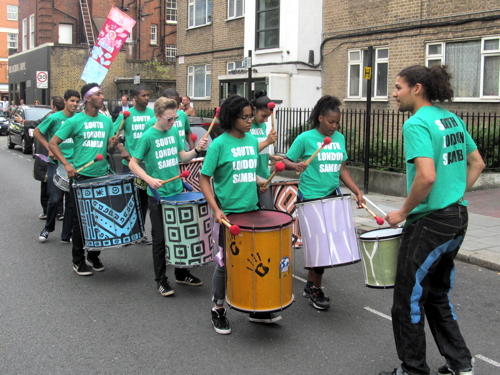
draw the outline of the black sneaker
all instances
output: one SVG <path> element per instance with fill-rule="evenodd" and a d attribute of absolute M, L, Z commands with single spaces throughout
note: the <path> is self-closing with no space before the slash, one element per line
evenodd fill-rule
<path fill-rule="evenodd" d="M 91 270 L 87 265 L 85 261 L 82 261 L 78 264 L 73 264 L 73 269 L 78 275 L 83 276 L 88 276 L 92 275 L 92 271 Z"/>
<path fill-rule="evenodd" d="M 474 373 L 472 368 L 467 369 L 463 370 L 455 371 L 451 370 L 447 363 L 446 365 L 441 366 L 438 370 L 438 375 L 473 375 Z"/>
<path fill-rule="evenodd" d="M 61 243 L 66 244 L 72 243 L 72 239 L 70 238 L 68 239 L 61 239 Z"/>
<path fill-rule="evenodd" d="M 45 242 L 47 239 L 49 235 L 49 232 L 44 228 L 40 234 L 39 237 L 39 242 Z"/>
<path fill-rule="evenodd" d="M 101 272 L 105 270 L 105 268 L 104 266 L 99 259 L 99 258 L 92 259 L 92 260 L 87 257 L 86 262 L 87 265 L 91 267 L 94 271 L 99 272 Z"/>
<path fill-rule="evenodd" d="M 312 286 L 310 287 L 305 286 L 304 289 L 303 293 L 303 297 L 309 298 L 311 293 Z M 330 301 L 330 297 L 327 295 L 323 293 L 324 295 L 324 299 L 329 302 Z"/>
<path fill-rule="evenodd" d="M 170 296 L 174 294 L 174 290 L 173 290 L 167 280 L 158 283 L 158 291 L 162 296 L 167 297 L 165 296 Z"/>
<path fill-rule="evenodd" d="M 64 214 L 59 214 L 56 216 L 56 220 L 61 221 L 65 220 L 64 219 Z"/>
<path fill-rule="evenodd" d="M 231 332 L 231 330 L 229 322 L 226 317 L 226 309 L 224 308 L 218 308 L 220 309 L 213 308 L 211 311 L 213 327 L 216 332 L 223 335 L 232 333 Z"/>
<path fill-rule="evenodd" d="M 198 278 L 194 276 L 188 271 L 181 277 L 176 276 L 176 283 L 181 284 L 185 284 L 191 286 L 199 286 L 203 285 L 203 282 Z"/>
<path fill-rule="evenodd" d="M 251 322 L 262 323 L 274 323 L 281 320 L 282 318 L 281 316 L 272 314 L 273 313 L 250 313 L 249 317 L 249 321 Z"/>
<path fill-rule="evenodd" d="M 152 240 L 148 239 L 147 235 L 145 235 L 143 239 L 139 241 L 139 244 L 150 245 L 152 245 Z"/>
<path fill-rule="evenodd" d="M 329 308 L 330 306 L 329 302 L 327 301 L 326 300 L 322 289 L 314 287 L 312 287 L 311 293 L 309 299 L 309 304 L 313 306 L 313 307 L 317 309 L 322 310 Z"/>

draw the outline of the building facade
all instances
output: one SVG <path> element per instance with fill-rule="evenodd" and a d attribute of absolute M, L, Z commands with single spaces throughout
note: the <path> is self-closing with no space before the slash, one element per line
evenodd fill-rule
<path fill-rule="evenodd" d="M 250 83 L 251 98 L 255 90 L 262 89 L 266 90 L 270 98 L 283 106 L 306 107 L 312 106 L 321 95 L 321 71 L 319 67 L 319 53 L 322 37 L 322 1 L 290 0 L 285 1 L 275 0 L 262 1 L 248 0 L 191 0 L 178 3 L 178 32 L 177 87 L 182 96 L 188 94 L 198 107 L 217 107 L 223 99 L 234 94 L 248 97 Z M 249 67 L 251 71 L 251 78 L 249 81 Z M 251 68 L 248 64 L 251 55 Z"/>
<path fill-rule="evenodd" d="M 2 100 L 7 99 L 8 101 L 8 57 L 17 52 L 18 44 L 18 0 L 0 0 L 0 94 Z"/>
<path fill-rule="evenodd" d="M 157 0 L 150 1 L 138 0 L 118 3 L 108 0 L 19 0 L 19 24 L 18 53 L 9 57 L 9 97 L 18 103 L 21 98 L 28 104 L 38 100 L 43 104 L 48 104 L 52 95 L 61 95 L 69 88 L 79 90 L 85 83 L 80 78 L 92 48 L 112 6 L 116 6 L 136 21 L 134 28 L 112 65 L 102 85 L 105 95 L 109 99 L 119 98 L 122 94 L 129 94 L 135 85 L 134 77 L 140 76 L 140 83 L 148 87 L 153 98 L 159 96 L 164 88 L 175 86 L 175 65 L 167 55 L 167 46 L 175 46 L 176 30 L 175 14 L 177 1 Z M 40 84 L 40 78 L 45 76 L 39 72 L 47 72 L 47 85 Z"/>
<path fill-rule="evenodd" d="M 372 109 L 397 109 L 392 96 L 395 79 L 399 71 L 405 67 L 417 64 L 430 66 L 434 64 L 447 64 L 451 73 L 454 92 L 453 103 L 443 104 L 447 109 L 470 111 L 498 111 L 500 100 L 500 7 L 498 1 L 484 0 L 475 1 L 413 0 L 402 1 L 388 0 L 366 0 L 357 2 L 341 1 L 323 1 L 324 44 L 321 53 L 323 57 L 323 93 L 338 96 L 347 108 L 362 108 L 366 107 L 367 81 L 364 77 L 364 68 L 369 66 L 368 47 L 372 47 Z"/>

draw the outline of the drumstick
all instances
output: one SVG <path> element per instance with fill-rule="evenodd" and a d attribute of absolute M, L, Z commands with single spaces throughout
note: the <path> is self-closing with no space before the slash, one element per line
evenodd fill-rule
<path fill-rule="evenodd" d="M 283 171 L 285 168 L 285 164 L 282 162 L 280 161 L 275 164 L 275 169 L 268 179 L 266 181 L 262 187 L 267 187 L 267 186 L 277 173 Z"/>
<path fill-rule="evenodd" d="M 365 196 L 363 196 L 363 198 L 377 209 L 385 216 L 383 217 L 387 216 L 387 213 L 386 213 L 381 209 Z"/>
<path fill-rule="evenodd" d="M 120 133 L 124 125 L 125 120 L 130 116 L 130 112 L 128 111 L 124 111 L 123 114 L 123 118 L 119 127 L 116 133 L 115 134 L 115 138 Z"/>
<path fill-rule="evenodd" d="M 100 154 L 98 154 L 94 160 L 86 164 L 82 167 L 77 170 L 76 169 L 76 173 L 78 173 L 85 169 L 86 168 L 90 166 L 95 162 L 100 161 L 101 161 L 105 158 Z"/>
<path fill-rule="evenodd" d="M 325 137 L 323 143 L 315 152 L 310 158 L 305 161 L 305 164 L 308 165 L 318 154 L 323 148 L 326 144 L 327 145 L 331 143 L 331 138 L 329 137 Z M 297 171 L 296 174 L 298 175 L 302 172 Z"/>
<path fill-rule="evenodd" d="M 235 236 L 239 234 L 240 232 L 240 227 L 237 225 L 232 225 L 227 221 L 223 219 L 221 219 L 222 223 L 229 228 L 230 233 Z"/>
<path fill-rule="evenodd" d="M 220 107 L 217 107 L 216 110 L 215 115 L 207 131 L 203 136 L 202 138 L 208 138 L 208 136 L 210 133 L 215 123 L 215 122 L 219 115 L 220 111 Z M 200 148 L 198 148 L 199 151 L 203 150 Z M 194 142 L 196 139 L 196 138 L 192 141 Z"/>
<path fill-rule="evenodd" d="M 364 203 L 361 203 L 361 206 L 365 209 L 371 214 L 376 221 L 378 225 L 383 225 L 384 223 L 384 219 L 375 215 Z"/>
<path fill-rule="evenodd" d="M 161 185 L 164 185 L 166 183 L 176 180 L 176 179 L 188 177 L 190 174 L 191 173 L 187 170 L 185 170 L 179 175 L 175 177 L 162 181 L 161 180 Z"/>
<path fill-rule="evenodd" d="M 276 106 L 274 102 L 269 102 L 267 105 L 268 109 L 270 109 L 271 113 L 271 120 L 272 126 L 271 131 L 274 131 L 275 129 L 275 121 L 274 110 L 275 106 Z M 273 145 L 274 148 L 276 143 L 276 142 L 274 142 Z"/>

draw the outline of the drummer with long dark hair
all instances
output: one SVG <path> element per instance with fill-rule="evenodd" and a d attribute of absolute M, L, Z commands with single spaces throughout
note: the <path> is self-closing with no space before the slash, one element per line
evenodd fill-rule
<path fill-rule="evenodd" d="M 359 204 L 365 202 L 362 193 L 351 177 L 346 167 L 347 154 L 344 136 L 339 132 L 341 116 L 340 109 L 341 101 L 335 97 L 326 94 L 317 103 L 313 109 L 308 121 L 312 129 L 301 134 L 296 138 L 283 160 L 287 169 L 301 172 L 299 184 L 300 199 L 306 200 L 323 198 L 328 196 L 335 195 L 341 181 L 354 193 Z M 322 287 L 322 279 L 325 267 L 315 267 L 308 270 L 307 282 L 303 293 L 303 297 L 309 297 L 309 303 L 317 309 L 322 310 L 330 307 L 328 296 L 324 294 Z M 317 157 L 307 165 L 305 161 L 313 154 L 324 141 L 325 137 L 331 137 L 331 143 L 324 147 Z M 333 153 L 337 154 L 330 157 L 322 156 Z"/>

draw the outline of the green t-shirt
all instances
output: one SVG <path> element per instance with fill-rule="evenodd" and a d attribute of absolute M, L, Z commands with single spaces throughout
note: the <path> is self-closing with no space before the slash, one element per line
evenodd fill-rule
<path fill-rule="evenodd" d="M 268 167 L 269 159 L 269 146 L 261 151 L 258 156 L 257 175 L 263 178 L 267 179 L 271 174 Z M 253 122 L 251 127 L 250 134 L 256 137 L 259 143 L 263 142 L 267 139 L 266 130 L 266 123 L 258 124 Z"/>
<path fill-rule="evenodd" d="M 244 138 L 237 138 L 233 137 L 227 133 L 223 133 L 212 142 L 209 147 L 200 173 L 213 178 L 215 193 L 221 204 L 223 212 L 228 213 L 239 213 L 253 211 L 258 209 L 258 197 L 256 177 L 256 173 L 258 153 L 258 142 L 256 138 L 250 134 L 246 133 Z"/>
<path fill-rule="evenodd" d="M 73 138 L 74 144 L 74 148 L 73 165 L 77 170 L 95 159 L 99 153 L 103 156 L 104 160 L 93 163 L 78 174 L 89 177 L 100 177 L 106 175 L 109 169 L 109 165 L 106 158 L 109 139 L 115 134 L 112 133 L 113 125 L 112 120 L 108 117 L 100 113 L 93 117 L 87 116 L 85 112 L 81 112 L 66 120 L 63 126 L 61 126 L 55 135 L 63 141 L 69 138 Z"/>
<path fill-rule="evenodd" d="M 137 145 L 139 140 L 145 130 L 146 124 L 151 118 L 155 119 L 154 110 L 148 107 L 143 111 L 138 111 L 135 106 L 129 109 L 130 115 L 125 121 L 123 128 L 125 141 L 124 146 L 131 156 Z M 117 132 L 123 118 L 123 114 L 120 114 L 113 125 L 113 135 Z M 123 158 L 122 163 L 128 166 L 128 162 Z"/>
<path fill-rule="evenodd" d="M 416 174 L 416 170 L 413 160 L 418 157 L 433 158 L 436 172 L 436 179 L 429 195 L 416 207 L 412 211 L 407 219 L 407 224 L 429 213 L 446 207 L 460 201 L 466 191 L 467 165 L 467 154 L 473 152 L 477 147 L 467 131 L 464 122 L 456 115 L 442 108 L 435 106 L 426 106 L 421 108 L 404 123 L 403 130 L 407 176 L 407 191 L 410 192 Z M 461 201 L 462 205 L 467 205 L 467 201 Z"/>
<path fill-rule="evenodd" d="M 66 116 L 63 111 L 59 111 L 49 116 L 40 124 L 38 126 L 39 131 L 45 136 L 48 142 L 49 142 L 59 129 L 69 117 Z M 63 155 L 68 161 L 68 162 L 73 163 L 74 144 L 72 138 L 66 138 L 60 145 L 60 149 Z"/>
<path fill-rule="evenodd" d="M 299 189 L 305 199 L 318 199 L 332 194 L 339 185 L 339 180 L 342 163 L 348 159 L 344 136 L 337 131 L 331 136 L 332 142 L 324 147 L 319 153 L 309 164 L 306 170 L 300 174 Z M 296 163 L 300 157 L 305 162 L 323 143 L 325 136 L 319 133 L 317 129 L 313 129 L 302 133 L 296 138 L 286 155 L 287 158 Z"/>
<path fill-rule="evenodd" d="M 177 121 L 174 123 L 173 127 L 175 127 L 178 131 L 181 141 L 184 146 L 183 150 L 185 150 L 186 134 L 186 133 L 191 132 L 191 130 L 188 117 L 184 112 L 179 110 L 176 114 L 178 117 Z M 150 127 L 154 126 L 156 122 L 156 118 L 153 114 L 153 118 L 150 119 L 146 124 L 146 130 Z"/>
<path fill-rule="evenodd" d="M 178 176 L 180 174 L 178 165 L 180 161 L 178 154 L 183 148 L 183 144 L 180 140 L 177 129 L 173 127 L 168 131 L 161 131 L 151 127 L 144 132 L 132 156 L 144 162 L 146 173 L 151 177 L 163 180 Z M 178 194 L 183 191 L 183 186 L 181 178 L 162 185 L 158 191 L 161 197 L 166 197 Z M 148 188 L 148 195 L 153 196 Z"/>

